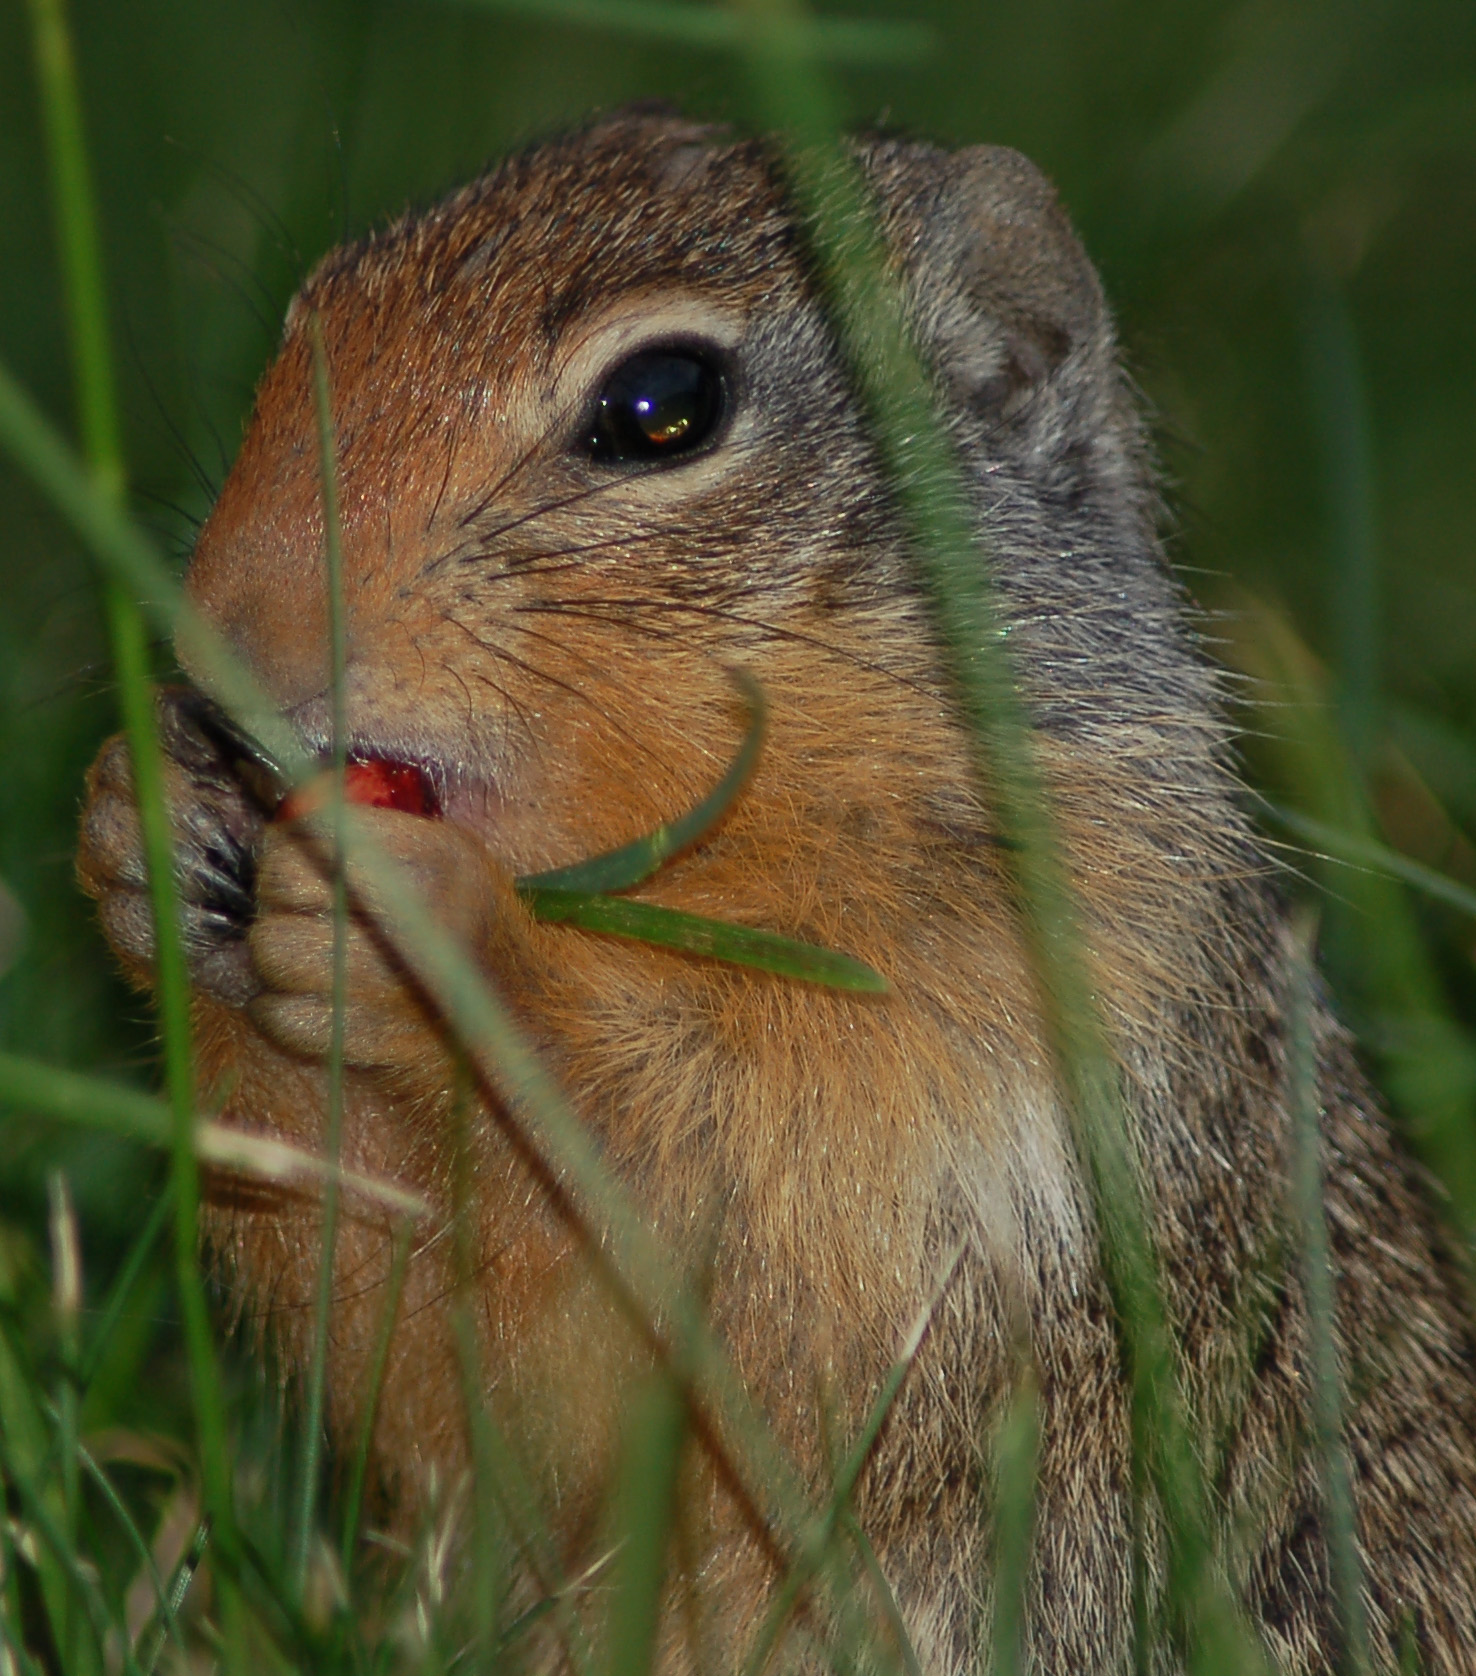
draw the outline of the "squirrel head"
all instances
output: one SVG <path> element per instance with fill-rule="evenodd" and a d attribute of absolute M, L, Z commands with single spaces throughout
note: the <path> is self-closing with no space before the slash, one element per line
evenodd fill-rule
<path fill-rule="evenodd" d="M 312 741 L 323 741 L 327 715 L 327 592 L 312 342 L 320 329 L 332 394 L 348 640 L 348 708 L 355 749 L 425 764 L 451 813 L 489 832 L 509 866 L 531 872 L 635 835 L 700 796 L 736 738 L 728 665 L 752 667 L 775 703 L 807 719 L 799 756 L 824 758 L 828 732 L 912 734 L 910 777 L 934 762 L 937 799 L 965 810 L 939 666 L 899 521 L 771 151 L 672 116 L 632 110 L 520 154 L 434 208 L 327 257 L 296 298 L 239 460 L 198 543 L 187 586 Z M 1136 697 L 1155 715 L 1175 680 L 1202 711 L 1206 680 L 1176 627 L 1177 597 L 1152 548 L 1152 503 L 1099 284 L 1043 176 L 1013 151 L 945 151 L 881 137 L 855 142 L 946 417 L 971 477 L 989 547 L 1007 556 L 999 584 L 1027 651 L 1041 722 L 1076 732 L 1129 717 Z M 1090 644 L 1105 680 L 1089 695 L 1052 673 Z"/>

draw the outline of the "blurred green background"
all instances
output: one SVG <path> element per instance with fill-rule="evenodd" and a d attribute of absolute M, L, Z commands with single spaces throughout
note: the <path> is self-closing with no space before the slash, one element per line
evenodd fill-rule
<path fill-rule="evenodd" d="M 1385 773 L 1384 830 L 1433 866 L 1476 879 L 1459 823 L 1476 812 L 1476 486 L 1476 6 L 1469 0 L 1048 0 L 867 6 L 846 10 L 933 25 L 937 49 L 920 63 L 836 72 L 849 119 L 893 123 L 949 143 L 1004 142 L 1023 148 L 1055 178 L 1117 305 L 1128 362 L 1145 395 L 1164 465 L 1173 554 L 1201 601 L 1239 613 L 1247 590 L 1281 603 L 1310 647 L 1345 679 L 1343 715 L 1358 743 L 1396 736 L 1420 771 Z M 289 294 L 326 247 L 464 179 L 509 146 L 607 105 L 654 96 L 743 124 L 750 107 L 737 65 L 723 54 L 653 45 L 634 36 L 440 0 L 83 0 L 72 11 L 101 211 L 134 489 L 141 517 L 181 559 L 226 469 Z M 69 865 L 84 768 L 115 717 L 93 573 L 84 554 L 21 477 L 0 461 L 0 875 L 27 920 L 21 942 L 1 926 L 0 1042 L 48 1060 L 148 1076 L 147 1010 L 118 985 Z M 68 428 L 70 383 L 25 8 L 6 0 L 0 22 L 0 357 Z M 10 1116 L 0 1116 L 0 1215 L 35 1227 L 50 1165 L 68 1168 L 94 1262 L 138 1224 L 155 1165 L 126 1147 Z M 1469 1003 L 1470 924 L 1419 910 L 1458 1005 Z M 1233 639 L 1235 615 L 1208 626 Z"/>

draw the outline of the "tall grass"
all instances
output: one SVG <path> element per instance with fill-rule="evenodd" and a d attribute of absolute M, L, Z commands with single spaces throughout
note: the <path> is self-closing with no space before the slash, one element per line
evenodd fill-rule
<path fill-rule="evenodd" d="M 823 1599 L 835 1668 L 916 1668 L 886 1588 L 849 1511 L 849 1497 L 916 1352 L 924 1311 L 817 1505 L 747 1396 L 681 1268 L 647 1228 L 510 1015 L 360 829 L 342 795 L 344 722 L 333 450 L 325 365 L 317 363 L 335 693 L 335 794 L 317 822 L 336 864 L 335 1025 L 326 1158 L 234 1143 L 196 1107 L 153 701 L 149 629 L 186 640 L 216 695 L 297 780 L 315 771 L 208 629 L 185 613 L 169 570 L 127 513 L 102 272 L 74 70 L 61 0 L 30 0 L 73 355 L 81 445 L 75 452 L 0 367 L 0 438 L 96 558 L 144 819 L 159 946 L 157 977 L 166 1102 L 17 1054 L 0 1055 L 0 1098 L 13 1107 L 166 1145 L 171 1165 L 158 1210 L 126 1251 L 101 1312 L 85 1314 L 78 1229 L 63 1177 L 52 1187 L 47 1281 L 18 1239 L 0 1238 L 0 1468 L 12 1517 L 0 1524 L 0 1658 L 16 1671 L 151 1671 L 187 1642 L 235 1671 L 512 1668 L 536 1626 L 552 1622 L 573 1668 L 633 1676 L 651 1667 L 662 1587 L 673 1559 L 683 1460 L 695 1448 L 717 1454 L 781 1576 L 770 1615 L 734 1662 L 758 1676 L 790 1633 L 802 1598 Z M 541 1509 L 487 1407 L 474 1332 L 457 1318 L 474 1461 L 470 1541 L 448 1567 L 448 1506 L 408 1554 L 376 1556 L 360 1541 L 372 1404 L 338 1498 L 321 1499 L 324 1371 L 331 1316 L 341 1078 L 345 912 L 350 889 L 374 904 L 378 923 L 454 1029 L 470 1073 L 500 1094 L 527 1146 L 565 1188 L 592 1262 L 653 1353 L 655 1371 L 626 1416 L 606 1569 L 596 1580 L 562 1576 Z M 1213 1493 L 1189 1437 L 1177 1360 L 1110 1051 L 1086 981 L 1081 934 L 964 497 L 894 294 L 884 279 L 862 188 L 836 141 L 841 117 L 825 60 L 888 62 L 927 44 L 904 24 L 813 19 L 787 0 L 755 0 L 727 9 L 585 1 L 505 8 L 737 54 L 753 115 L 780 135 L 848 354 L 913 532 L 953 681 L 1004 828 L 1060 1084 L 1094 1202 L 1132 1400 L 1135 1471 L 1162 1518 L 1171 1564 L 1143 1635 L 1171 1635 L 1195 1672 L 1264 1669 L 1216 1555 Z M 1476 1231 L 1476 1051 L 1406 886 L 1461 913 L 1476 907 L 1469 886 L 1382 843 L 1366 776 L 1387 745 L 1371 672 L 1379 667 L 1370 552 L 1361 548 L 1344 632 L 1342 732 L 1320 667 L 1278 615 L 1243 609 L 1234 628 L 1236 655 L 1274 699 L 1262 748 L 1284 827 L 1314 847 L 1328 914 L 1342 916 L 1351 987 L 1409 1133 L 1446 1189 L 1456 1230 Z M 197 1256 L 198 1161 L 215 1155 L 274 1177 L 310 1175 L 323 1193 L 323 1244 L 310 1367 L 295 1436 L 224 1386 Z M 167 1448 L 112 1437 L 90 1405 L 136 1299 L 147 1289 L 166 1216 L 193 1394 L 189 1422 Z M 1312 1121 L 1305 1073 L 1298 1224 L 1315 1330 L 1319 1434 L 1340 1603 L 1355 1671 L 1361 1632 Z M 1003 1676 L 1025 1669 L 1021 1624 L 1029 1567 L 1038 1418 L 1031 1372 L 1022 1364 L 1018 1393 L 989 1449 L 996 1464 L 993 1669 Z M 1365 541 L 1371 460 L 1334 431 L 1344 407 L 1321 405 L 1324 456 L 1361 480 L 1334 490 L 1358 503 L 1341 540 Z M 1356 371 L 1357 343 L 1340 313 L 1307 326 L 1313 378 Z M 417 1207 L 402 1199 L 373 1381 L 382 1373 Z M 605 1639 L 592 1646 L 572 1602 L 595 1581 L 608 1597 Z M 537 1604 L 511 1617 L 507 1581 L 522 1566 L 544 1585 Z M 248 1432 L 261 1444 L 261 1472 L 239 1471 Z M 394 1201 L 389 1184 L 347 1183 Z"/>

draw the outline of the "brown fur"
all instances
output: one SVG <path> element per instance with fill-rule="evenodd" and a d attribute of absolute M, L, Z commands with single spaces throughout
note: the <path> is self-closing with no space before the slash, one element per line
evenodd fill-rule
<path fill-rule="evenodd" d="M 712 1319 L 779 1437 L 820 1487 L 828 1432 L 850 1436 L 957 1241 L 966 1248 L 859 1492 L 859 1508 L 930 1673 L 971 1669 L 988 1619 L 988 1435 L 1015 1377 L 1014 1331 L 1024 1322 L 1043 1397 L 1040 1509 L 1029 1635 L 1039 1670 L 1125 1670 L 1132 1625 L 1127 1406 L 1084 1186 L 1054 1086 L 1006 871 L 881 473 L 766 151 L 672 119 L 632 112 L 517 157 L 432 210 L 326 259 L 295 303 L 240 456 L 197 547 L 187 585 L 316 749 L 326 742 L 326 599 L 307 317 L 321 317 L 334 390 L 349 625 L 348 707 L 356 748 L 434 765 L 449 818 L 373 817 L 545 1052 L 616 1174 L 710 1292 Z M 1153 493 L 1098 283 L 1043 179 L 1014 153 L 860 144 L 987 538 L 1133 1119 L 1198 1433 L 1214 1456 L 1223 1534 L 1246 1606 L 1289 1672 L 1326 1672 L 1335 1661 L 1298 1287 L 1287 1271 L 1287 944 L 1282 907 L 1238 802 L 1216 689 L 1155 543 Z M 1391 1670 L 1406 1619 L 1430 1673 L 1476 1670 L 1476 1383 L 1470 1334 L 1438 1263 L 1430 1222 L 1341 1035 L 1319 1024 L 1328 1188 L 1360 1522 L 1378 1667 Z M 489 1401 L 542 1484 L 571 1569 L 590 1559 L 620 1398 L 645 1356 L 581 1254 L 578 1238 L 494 1112 L 473 1108 L 466 1126 L 477 1210 L 476 1293 Z M 289 828 L 265 825 L 178 742 L 174 783 L 187 897 L 221 828 L 257 860 L 249 947 L 189 918 L 203 1084 L 226 1084 L 232 1121 L 320 1144 L 331 944 L 326 887 Z M 771 730 L 758 772 L 720 829 L 638 894 L 844 948 L 885 973 L 890 994 L 857 998 L 532 921 L 510 879 L 611 847 L 692 805 L 719 775 L 742 731 L 726 665 L 751 669 L 768 697 Z M 451 1066 L 435 1023 L 360 928 L 352 945 L 346 1162 L 412 1183 L 449 1215 L 458 1117 Z M 716 336 L 743 368 L 733 432 L 709 454 L 652 474 L 599 471 L 571 445 L 599 375 L 639 337 Z M 448 1317 L 457 1264 L 445 1233 L 417 1249 L 375 1438 L 379 1466 L 405 1508 L 466 1461 L 464 1402 Z M 246 1307 L 269 1314 L 289 1364 L 304 1357 L 318 1235 L 312 1207 L 227 1201 L 211 1233 Z M 126 754 L 115 741 L 94 767 L 79 868 L 130 971 L 147 983 L 150 947 Z M 337 1434 L 357 1417 L 389 1255 L 386 1229 L 356 1213 L 341 1236 L 331 1376 Z M 728 1634 L 755 1621 L 768 1572 L 715 1479 L 690 1497 L 689 1572 Z"/>

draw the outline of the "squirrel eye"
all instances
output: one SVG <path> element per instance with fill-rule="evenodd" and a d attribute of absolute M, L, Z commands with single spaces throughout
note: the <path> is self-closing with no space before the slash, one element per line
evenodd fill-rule
<path fill-rule="evenodd" d="M 658 348 L 640 351 L 618 365 L 608 377 L 596 401 L 584 440 L 589 455 L 598 461 L 612 463 L 658 461 L 690 455 L 713 437 L 724 417 L 728 403 L 727 380 L 717 362 L 697 349 Z"/>

